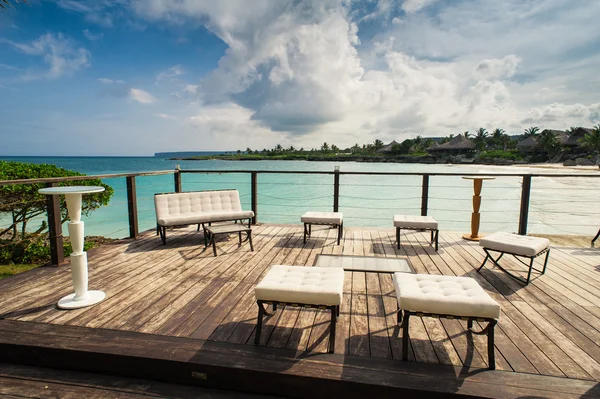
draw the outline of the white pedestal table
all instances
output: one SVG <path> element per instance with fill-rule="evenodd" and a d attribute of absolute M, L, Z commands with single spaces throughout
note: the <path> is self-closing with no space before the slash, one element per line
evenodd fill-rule
<path fill-rule="evenodd" d="M 70 256 L 70 260 L 74 293 L 66 296 L 58 301 L 58 307 L 64 309 L 75 309 L 90 306 L 98 303 L 105 299 L 105 293 L 101 291 L 88 291 L 88 271 L 87 254 L 84 250 L 84 222 L 81 221 L 82 201 L 82 195 L 84 194 L 104 192 L 105 188 L 100 186 L 68 186 L 66 187 L 52 187 L 40 189 L 38 193 L 49 195 L 65 195 L 69 219 L 68 227 L 70 239 L 73 251 Z"/>

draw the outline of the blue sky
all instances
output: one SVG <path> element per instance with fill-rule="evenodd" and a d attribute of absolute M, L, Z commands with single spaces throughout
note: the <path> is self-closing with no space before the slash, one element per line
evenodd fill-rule
<path fill-rule="evenodd" d="M 417 136 L 446 135 L 484 127 L 490 129 L 500 127 L 513 134 L 529 126 L 563 129 L 573 126 L 591 126 L 600 122 L 600 75 L 596 72 L 600 57 L 600 30 L 592 29 L 600 12 L 600 2 L 581 0 L 452 0 L 357 1 L 343 0 L 224 0 L 217 2 L 210 0 L 32 0 L 0 15 L 0 155 L 149 155 L 161 151 L 226 150 L 273 147 L 277 143 L 307 148 L 318 147 L 324 141 L 343 147 L 378 139 L 399 141 Z"/>

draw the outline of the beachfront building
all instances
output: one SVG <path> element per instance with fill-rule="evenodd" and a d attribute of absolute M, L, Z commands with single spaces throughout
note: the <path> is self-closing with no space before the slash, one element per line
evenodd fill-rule
<path fill-rule="evenodd" d="M 533 135 L 523 139 L 517 144 L 516 148 L 520 151 L 527 153 L 543 152 L 545 151 L 539 143 L 539 139 L 541 135 L 547 132 L 552 133 L 556 137 L 557 141 L 560 145 L 565 145 L 570 136 L 564 131 L 559 130 L 545 129 L 541 133 L 537 135 Z"/>
<path fill-rule="evenodd" d="M 593 130 L 589 128 L 578 127 L 570 134 L 567 140 L 562 144 L 566 147 L 572 152 L 583 152 L 582 146 L 580 140 L 584 138 L 587 134 L 591 134 Z"/>
<path fill-rule="evenodd" d="M 393 148 L 395 145 L 399 145 L 399 143 L 394 140 L 393 139 L 390 143 L 377 150 L 378 153 L 391 153 L 393 152 Z"/>
<path fill-rule="evenodd" d="M 454 155 L 461 154 L 471 154 L 475 152 L 475 144 L 470 140 L 463 135 L 458 135 L 447 142 L 437 146 L 432 145 L 428 148 L 428 152 L 432 153 L 434 155 L 441 155 L 450 154 Z"/>

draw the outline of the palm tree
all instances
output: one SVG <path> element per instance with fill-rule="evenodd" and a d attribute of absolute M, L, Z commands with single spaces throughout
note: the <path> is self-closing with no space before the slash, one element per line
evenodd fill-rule
<path fill-rule="evenodd" d="M 468 131 L 466 131 L 463 133 L 464 137 L 468 139 L 470 136 L 470 132 Z"/>
<path fill-rule="evenodd" d="M 533 136 L 535 136 L 539 130 L 539 127 L 535 126 L 534 127 L 530 127 L 524 130 L 524 136 L 525 138 Z"/>
<path fill-rule="evenodd" d="M 551 132 L 545 129 L 539 136 L 537 141 L 540 146 L 544 149 L 550 158 L 554 156 L 560 149 L 560 144 L 557 139 L 557 137 Z"/>
<path fill-rule="evenodd" d="M 496 128 L 492 133 L 492 140 L 495 147 L 496 148 L 497 148 L 504 144 L 504 149 L 505 151 L 506 149 L 506 143 L 505 145 L 503 141 L 504 141 L 504 136 L 508 136 L 505 133 L 504 129 L 498 128 Z"/>
<path fill-rule="evenodd" d="M 321 147 L 321 151 L 324 152 L 328 152 L 329 150 L 329 146 L 327 142 L 324 142 L 322 146 Z"/>
<path fill-rule="evenodd" d="M 486 138 L 488 137 L 488 133 L 486 129 L 481 127 L 480 128 L 476 130 L 476 135 L 474 139 L 474 141 L 478 150 L 483 150 L 486 146 Z"/>
<path fill-rule="evenodd" d="M 6 0 L 0 0 L 0 8 L 2 11 L 7 10 L 8 7 L 14 8 L 14 5 L 13 7 L 12 2 L 17 3 L 21 2 L 20 1 L 24 3 L 27 3 L 27 0 L 16 0 L 12 1 Z"/>
<path fill-rule="evenodd" d="M 379 139 L 376 139 L 373 144 L 376 151 L 382 148 L 384 145 L 383 141 Z"/>
<path fill-rule="evenodd" d="M 593 151 L 596 156 L 600 155 L 600 124 L 599 124 L 593 128 L 591 133 L 587 133 L 580 141 L 583 147 L 587 148 Z"/>
<path fill-rule="evenodd" d="M 281 152 L 283 151 L 283 147 L 279 144 L 277 144 L 274 150 L 276 152 Z"/>
<path fill-rule="evenodd" d="M 566 133 L 570 134 L 569 135 L 573 133 L 577 130 L 577 127 L 571 127 L 565 131 L 567 132 Z"/>
<path fill-rule="evenodd" d="M 352 153 L 357 153 L 359 152 L 361 148 L 357 142 L 356 144 L 351 147 L 350 149 Z"/>

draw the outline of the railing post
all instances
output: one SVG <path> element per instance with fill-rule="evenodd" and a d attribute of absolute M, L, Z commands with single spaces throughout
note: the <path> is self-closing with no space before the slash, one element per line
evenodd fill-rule
<path fill-rule="evenodd" d="M 428 202 L 429 180 L 429 175 L 425 173 L 422 177 L 422 188 L 421 209 L 421 216 L 427 216 L 428 210 Z"/>
<path fill-rule="evenodd" d="M 174 175 L 174 186 L 175 192 L 179 193 L 182 192 L 181 174 L 180 170 L 179 165 L 177 165 Z"/>
<path fill-rule="evenodd" d="M 340 177 L 340 173 L 339 166 L 335 166 L 334 169 L 334 189 L 333 208 L 333 212 L 338 212 L 339 210 L 339 197 Z"/>
<path fill-rule="evenodd" d="M 46 201 L 48 224 L 50 249 L 51 255 L 51 264 L 57 266 L 64 263 L 64 254 L 63 241 L 61 217 L 60 204 L 60 196 L 56 195 L 46 195 Z M 45 187 L 55 187 L 59 185 L 56 183 L 47 183 Z"/>
<path fill-rule="evenodd" d="M 135 176 L 126 176 L 127 188 L 128 213 L 129 219 L 129 226 L 130 238 L 137 238 L 139 234 L 138 225 L 137 199 L 136 190 L 136 185 Z"/>
<path fill-rule="evenodd" d="M 257 222 L 257 208 L 258 204 L 257 191 L 257 172 L 253 171 L 252 173 L 251 171 L 251 208 L 254 213 L 254 217 L 252 219 L 252 223 L 254 226 Z"/>
<path fill-rule="evenodd" d="M 532 177 L 531 175 L 523 175 L 522 186 L 521 202 L 519 224 L 519 229 L 518 234 L 522 235 L 526 235 L 527 233 L 528 216 L 529 208 L 530 197 Z"/>

